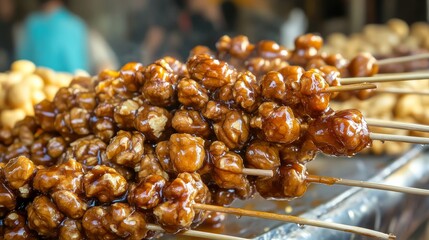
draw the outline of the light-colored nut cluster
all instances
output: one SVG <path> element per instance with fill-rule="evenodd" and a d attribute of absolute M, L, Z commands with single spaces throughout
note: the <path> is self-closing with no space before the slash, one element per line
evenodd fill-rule
<path fill-rule="evenodd" d="M 67 73 L 54 72 L 53 70 L 46 68 L 37 68 L 32 62 L 25 60 L 19 60 L 12 63 L 10 71 L 6 73 L 0 73 L 0 121 L 1 125 L 12 127 L 17 121 L 21 120 L 27 115 L 34 115 L 33 105 L 36 104 L 45 99 L 52 100 L 59 88 L 68 86 L 71 81 L 73 76 Z"/>
<path fill-rule="evenodd" d="M 412 123 L 429 124 L 429 97 L 423 95 L 401 94 L 378 94 L 364 101 L 356 99 L 350 99 L 344 102 L 331 102 L 331 107 L 335 109 L 349 109 L 353 108 L 358 109 L 363 113 L 366 118 L 370 118 L 406 122 Z M 407 150 L 411 147 L 411 144 L 402 142 L 390 142 L 372 141 L 372 148 L 367 148 L 367 150 L 375 154 L 388 154 L 393 155 L 400 154 Z M 377 88 L 398 88 L 415 90 L 428 89 L 429 85 L 427 81 L 405 81 L 407 82 L 385 83 L 379 83 Z M 428 137 L 425 133 L 405 130 L 382 128 L 370 126 L 369 128 L 371 132 L 402 135 L 413 135 L 417 136 Z"/>

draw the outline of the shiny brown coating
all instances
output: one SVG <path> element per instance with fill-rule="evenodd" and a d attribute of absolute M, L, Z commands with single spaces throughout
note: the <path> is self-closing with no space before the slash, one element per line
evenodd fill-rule
<path fill-rule="evenodd" d="M 79 163 L 73 159 L 67 160 L 67 162 L 43 169 L 39 169 L 35 175 L 33 179 L 33 188 L 41 192 L 46 194 L 61 190 L 67 190 L 79 194 L 83 192 L 82 185 L 82 180 L 84 173 L 83 166 Z"/>
<path fill-rule="evenodd" d="M 163 107 L 169 106 L 173 104 L 176 100 L 175 90 L 178 77 L 167 63 L 163 65 L 157 64 L 152 64 L 146 67 L 145 74 L 145 82 L 141 90 L 145 98 L 151 105 Z"/>
<path fill-rule="evenodd" d="M 255 47 L 252 43 L 250 43 L 248 38 L 247 37 L 243 35 L 239 35 L 232 38 L 226 35 L 223 35 L 216 43 L 216 48 L 221 58 L 225 58 L 223 57 L 228 54 L 232 57 L 237 58 L 243 60 L 245 59 L 251 54 Z"/>
<path fill-rule="evenodd" d="M 323 66 L 319 68 L 319 69 L 326 82 L 327 82 L 329 86 L 341 86 L 340 77 L 340 72 L 336 67 L 330 66 Z M 336 97 L 338 94 L 338 92 L 334 92 L 333 94 L 332 92 L 330 98 L 332 99 Z"/>
<path fill-rule="evenodd" d="M 140 105 L 137 101 L 130 99 L 129 99 L 122 102 L 115 106 L 113 116 L 113 118 L 118 128 L 123 129 L 132 129 L 134 126 L 134 122 L 137 111 L 140 106 Z"/>
<path fill-rule="evenodd" d="M 192 107 L 196 109 L 202 109 L 206 104 L 209 100 L 209 97 L 206 89 L 202 87 L 199 83 L 194 80 L 187 78 L 182 78 L 178 83 L 177 87 L 178 101 L 185 106 Z"/>
<path fill-rule="evenodd" d="M 95 92 L 97 97 L 100 101 L 105 101 L 113 99 L 121 99 L 119 100 L 129 99 L 136 95 L 134 91 L 128 91 L 126 82 L 121 78 L 110 78 L 103 81 L 100 81 L 95 88 Z"/>
<path fill-rule="evenodd" d="M 251 72 L 247 71 L 239 74 L 237 80 L 234 84 L 232 88 L 232 92 L 233 98 L 236 104 L 238 104 L 241 108 L 247 112 L 253 112 L 257 107 L 260 101 L 261 92 L 261 88 L 257 81 L 255 76 Z"/>
<path fill-rule="evenodd" d="M 50 139 L 49 140 L 46 146 L 46 148 L 47 154 L 53 158 L 57 158 L 65 151 L 67 144 L 66 146 L 66 142 L 63 137 L 57 136 L 58 137 L 53 137 Z"/>
<path fill-rule="evenodd" d="M 88 135 L 90 132 L 89 124 L 90 122 L 90 114 L 87 110 L 80 108 L 75 107 L 68 111 L 56 115 L 55 120 L 54 126 L 56 131 L 60 133 L 66 140 L 70 140 L 75 139 L 79 135 Z"/>
<path fill-rule="evenodd" d="M 166 56 L 156 61 L 157 64 L 162 66 L 166 66 L 167 65 L 171 68 L 172 72 L 180 78 L 189 76 L 188 71 L 186 67 L 186 64 L 174 58 L 169 56 Z"/>
<path fill-rule="evenodd" d="M 17 141 L 19 142 L 15 142 L 7 147 L 6 150 L 4 157 L 4 161 L 6 161 L 6 162 L 13 158 L 17 157 L 22 156 L 30 157 L 30 150 L 28 146 L 27 147 L 24 143 Z"/>
<path fill-rule="evenodd" d="M 317 70 L 309 70 L 304 73 L 301 78 L 300 83 L 301 87 L 300 92 L 302 95 L 301 102 L 303 105 L 306 113 L 310 116 L 318 116 L 328 110 L 331 93 L 323 93 L 323 90 L 326 90 L 329 86 L 329 85 L 321 73 Z"/>
<path fill-rule="evenodd" d="M 162 202 L 163 192 L 162 190 L 167 183 L 167 180 L 163 177 L 159 175 L 150 175 L 145 178 L 139 183 L 131 186 L 129 192 L 128 197 L 128 201 L 131 205 L 145 210 L 147 209 L 151 209 L 155 207 Z"/>
<path fill-rule="evenodd" d="M 54 125 L 57 112 L 54 103 L 45 99 L 39 103 L 35 105 L 34 106 L 35 117 L 37 121 L 40 125 L 43 130 L 48 131 L 54 131 L 55 129 Z"/>
<path fill-rule="evenodd" d="M 183 134 L 175 133 L 170 136 L 169 144 L 169 148 L 170 158 L 174 168 L 176 172 L 180 173 L 183 172 L 195 172 L 203 166 L 204 161 L 206 157 L 204 146 L 204 140 L 199 137 L 195 137 L 189 134 Z"/>
<path fill-rule="evenodd" d="M 170 112 L 163 108 L 155 106 L 147 105 L 145 104 L 138 109 L 136 117 L 134 122 L 134 126 L 138 131 L 142 132 L 149 141 L 158 142 L 167 138 L 172 129 L 171 128 L 171 120 L 172 116 L 171 116 Z"/>
<path fill-rule="evenodd" d="M 134 171 L 137 172 L 137 177 L 140 181 L 144 179 L 150 175 L 158 175 L 162 176 L 166 179 L 168 179 L 168 175 L 164 170 L 161 165 L 159 160 L 156 155 L 155 150 L 151 145 L 145 144 L 144 149 L 145 147 L 145 153 L 139 164 L 138 164 L 134 167 Z M 169 154 L 167 151 L 165 154 Z M 161 141 L 158 145 L 162 143 Z"/>
<path fill-rule="evenodd" d="M 286 106 L 278 106 L 277 104 L 270 102 L 265 102 L 259 106 L 258 111 L 258 115 L 252 118 L 251 123 L 252 128 L 258 128 L 262 130 L 262 133 L 265 139 L 270 142 L 283 143 L 290 143 L 296 140 L 300 137 L 300 123 L 297 118 L 295 118 L 294 114 L 291 108 Z"/>
<path fill-rule="evenodd" d="M 378 68 L 377 61 L 371 54 L 367 53 L 360 53 L 355 57 L 351 60 L 348 66 L 348 70 L 351 76 L 354 77 L 367 77 L 372 76 L 378 73 Z"/>
<path fill-rule="evenodd" d="M 74 193 L 70 191 L 64 190 L 59 190 L 51 194 L 52 199 L 53 201 L 61 212 L 66 216 L 73 219 L 78 219 L 82 218 L 83 214 L 84 214 L 88 207 L 87 203 L 77 195 Z"/>
<path fill-rule="evenodd" d="M 267 59 L 260 57 L 252 57 L 245 62 L 245 69 L 249 71 L 257 77 L 261 77 L 267 73 L 271 71 L 277 71 L 287 66 L 289 66 L 288 62 L 279 58 L 271 59 Z"/>
<path fill-rule="evenodd" d="M 114 233 L 109 230 L 109 227 L 104 225 L 102 221 L 106 217 L 107 213 L 106 207 L 96 206 L 88 209 L 85 213 L 82 219 L 82 226 L 85 234 L 87 238 L 91 240 L 104 239 L 116 239 L 117 237 Z"/>
<path fill-rule="evenodd" d="M 220 121 L 213 123 L 213 128 L 216 135 L 217 139 L 225 143 L 228 148 L 233 149 L 237 149 L 242 147 L 248 140 L 250 136 L 250 119 L 248 115 L 242 112 L 238 111 L 231 110 L 224 115 Z"/>
<path fill-rule="evenodd" d="M 83 184 L 85 191 L 86 197 L 96 197 L 99 201 L 104 203 L 112 201 L 126 193 L 127 189 L 127 182 L 125 178 L 121 175 L 114 169 L 106 166 L 101 165 L 97 165 L 85 174 L 83 180 Z"/>
<path fill-rule="evenodd" d="M 15 209 L 17 201 L 16 200 L 17 197 L 12 189 L 3 178 L 0 178 L 0 216 L 2 217 L 8 212 L 14 209 Z"/>
<path fill-rule="evenodd" d="M 156 156 L 156 157 L 159 161 L 159 163 L 162 167 L 163 170 L 168 173 L 174 173 L 175 171 L 174 166 L 171 160 L 170 155 L 170 145 L 169 141 L 161 141 L 160 143 L 159 141 L 155 148 Z"/>
<path fill-rule="evenodd" d="M 259 56 L 266 59 L 279 59 L 286 60 L 289 58 L 290 54 L 287 49 L 277 43 L 273 41 L 267 40 L 261 40 L 256 46 L 256 51 L 258 55 Z"/>
<path fill-rule="evenodd" d="M 214 167 L 212 176 L 214 181 L 219 187 L 229 189 L 236 189 L 238 194 L 240 198 L 244 199 L 249 198 L 252 194 L 252 190 L 249 182 L 245 175 L 242 173 L 244 166 L 243 160 L 240 155 L 230 151 L 224 143 L 219 141 L 214 141 L 210 146 L 209 150 L 212 162 Z"/>
<path fill-rule="evenodd" d="M 116 235 L 116 239 L 124 239 L 137 240 L 145 238 L 148 230 L 146 228 L 146 222 L 144 218 L 144 214 L 131 208 L 128 204 L 124 203 L 115 203 L 107 207 L 107 213 L 101 220 L 102 224 L 113 233 Z"/>
<path fill-rule="evenodd" d="M 95 117 L 91 118 L 91 129 L 95 136 L 100 139 L 106 143 L 108 143 L 112 137 L 116 134 L 117 128 L 112 118 L 104 117 Z"/>
<path fill-rule="evenodd" d="M 144 81 L 143 76 L 145 68 L 142 63 L 134 62 L 130 62 L 121 67 L 121 68 L 119 72 L 120 76 L 123 80 L 126 87 L 129 91 L 137 91 Z"/>
<path fill-rule="evenodd" d="M 14 140 L 13 137 L 12 129 L 8 127 L 4 126 L 0 128 L 0 143 L 6 145 L 6 146 L 11 144 L 13 141 Z"/>
<path fill-rule="evenodd" d="M 186 110 L 182 109 L 175 112 L 172 121 L 172 126 L 176 132 L 181 133 L 185 133 L 190 134 L 201 137 L 206 138 L 211 134 L 210 126 L 207 120 L 203 117 L 199 111 L 193 110 Z"/>
<path fill-rule="evenodd" d="M 208 55 L 197 55 L 188 60 L 187 65 L 188 70 L 191 78 L 201 82 L 204 87 L 209 90 L 214 90 L 223 86 L 229 83 L 235 82 L 237 73 L 235 69 L 230 66 L 225 62 L 214 59 Z"/>
<path fill-rule="evenodd" d="M 27 209 L 28 225 L 30 229 L 32 229 L 42 236 L 51 237 L 56 237 L 58 234 L 57 228 L 58 228 L 65 216 L 60 212 L 56 206 L 48 197 L 42 195 L 37 197 L 28 205 Z"/>
<path fill-rule="evenodd" d="M 18 191 L 19 195 L 23 198 L 28 198 L 30 194 L 32 189 L 30 185 L 32 178 L 36 172 L 36 166 L 31 160 L 24 156 L 22 156 L 12 159 L 6 164 L 2 170 L 2 172 L 9 186 Z"/>
<path fill-rule="evenodd" d="M 30 229 L 29 228 L 26 221 L 27 220 L 25 216 L 15 211 L 11 211 L 3 220 L 4 228 L 4 232 L 3 239 L 6 240 L 30 240 L 37 239 L 35 233 Z"/>
<path fill-rule="evenodd" d="M 110 142 L 106 149 L 106 156 L 108 160 L 119 165 L 133 167 L 140 162 L 143 156 L 144 152 L 144 146 L 145 136 L 141 133 L 137 131 L 130 132 L 121 130 L 117 134 Z"/>
<path fill-rule="evenodd" d="M 300 103 L 301 101 L 300 89 L 301 85 L 300 84 L 301 78 L 305 71 L 302 67 L 296 66 L 286 66 L 278 71 L 283 77 L 283 78 L 285 85 L 285 89 L 284 93 L 285 93 L 282 100 L 282 103 L 288 106 L 294 107 Z"/>
<path fill-rule="evenodd" d="M 336 111 L 335 114 L 327 116 L 322 116 L 310 123 L 308 130 L 309 135 L 316 146 L 325 154 L 341 156 L 352 156 L 360 151 L 370 145 L 371 141 L 369 135 L 369 131 L 365 120 L 363 117 L 362 113 L 354 109 L 347 110 Z"/>
<path fill-rule="evenodd" d="M 92 135 L 86 137 L 80 138 L 73 142 L 69 144 L 70 147 L 65 151 L 61 157 L 61 162 L 67 161 L 72 158 L 82 164 L 86 167 L 94 166 L 102 163 L 107 145 L 100 139 Z"/>
<path fill-rule="evenodd" d="M 273 170 L 280 166 L 279 148 L 275 145 L 271 143 L 262 141 L 255 141 L 248 146 L 245 151 L 245 162 L 246 166 L 250 168 L 263 169 L 269 169 Z"/>
<path fill-rule="evenodd" d="M 286 86 L 283 75 L 279 72 L 273 71 L 266 73 L 262 79 L 260 85 L 261 83 L 262 96 L 265 100 L 272 101 L 277 101 L 281 102 L 285 97 L 285 95 L 289 94 L 286 90 Z"/>
<path fill-rule="evenodd" d="M 77 240 L 84 239 L 85 237 L 82 226 L 81 221 L 68 218 L 64 220 L 59 228 L 59 233 L 58 238 L 61 240 Z"/>
<path fill-rule="evenodd" d="M 49 142 L 54 136 L 54 135 L 47 133 L 42 133 L 42 134 L 38 136 L 32 145 L 30 150 L 31 152 L 31 160 L 37 165 L 47 166 L 51 166 L 55 164 L 57 160 L 53 157 L 49 155 L 48 150 L 48 146 L 47 146 Z"/>
<path fill-rule="evenodd" d="M 291 144 L 285 145 L 280 147 L 280 152 L 279 150 L 281 161 L 285 163 L 299 163 L 303 164 L 308 162 L 314 159 L 319 150 L 315 145 L 312 140 L 306 137 L 302 137 L 298 141 Z"/>
<path fill-rule="evenodd" d="M 224 117 L 226 113 L 230 111 L 229 107 L 228 107 L 225 105 L 215 101 L 208 101 L 206 105 L 202 112 L 202 115 L 206 118 L 215 121 L 221 121 Z"/>

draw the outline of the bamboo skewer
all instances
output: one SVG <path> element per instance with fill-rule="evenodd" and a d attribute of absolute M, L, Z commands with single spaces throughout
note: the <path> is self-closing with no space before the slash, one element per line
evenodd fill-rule
<path fill-rule="evenodd" d="M 377 60 L 377 64 L 380 65 L 385 65 L 389 64 L 406 62 L 418 60 L 424 59 L 428 59 L 429 57 L 429 53 L 420 53 L 422 54 L 417 54 L 409 56 L 398 57 L 390 58 L 385 59 Z"/>
<path fill-rule="evenodd" d="M 287 222 L 295 223 L 301 225 L 306 225 L 325 228 L 353 233 L 376 238 L 385 239 L 396 239 L 396 236 L 392 234 L 388 234 L 365 228 L 330 222 L 326 222 L 318 220 L 308 219 L 303 218 L 289 215 L 284 215 L 266 212 L 227 207 L 195 203 L 192 207 L 195 209 L 220 212 L 231 214 L 239 216 L 247 216 L 280 221 Z"/>
<path fill-rule="evenodd" d="M 243 168 L 242 170 L 242 174 L 254 176 L 271 177 L 275 176 L 274 175 L 273 171 L 271 170 L 257 169 L 247 168 Z"/>
<path fill-rule="evenodd" d="M 352 91 L 357 90 L 374 89 L 378 87 L 374 84 L 366 83 L 362 83 L 360 84 L 355 84 L 340 86 L 334 86 L 330 87 L 320 92 L 325 93 L 333 92 L 337 92 Z"/>
<path fill-rule="evenodd" d="M 356 180 L 337 178 L 329 177 L 325 176 L 309 175 L 305 177 L 307 182 L 324 184 L 329 185 L 334 185 L 332 184 L 358 187 L 376 189 L 381 190 L 397 192 L 404 193 L 420 195 L 424 195 L 429 196 L 429 190 L 409 187 L 396 186 L 384 184 L 369 182 Z"/>
<path fill-rule="evenodd" d="M 194 230 L 189 230 L 179 233 L 180 235 L 207 239 L 224 240 L 247 240 L 247 238 L 244 238 L 232 236 L 221 234 L 207 232 Z M 161 226 L 153 224 L 146 224 L 146 227 L 148 230 L 160 232 L 165 232 L 165 231 Z"/>
<path fill-rule="evenodd" d="M 429 95 L 429 91 L 420 90 L 422 91 L 409 89 L 393 88 L 377 88 L 376 92 L 379 93 L 383 93 L 400 94 L 405 94 L 422 95 Z"/>
<path fill-rule="evenodd" d="M 418 124 L 412 123 L 401 122 L 393 121 L 382 120 L 378 119 L 366 118 L 365 120 L 369 126 L 374 126 L 388 128 L 401 129 L 415 131 L 429 132 L 429 125 Z"/>
<path fill-rule="evenodd" d="M 390 134 L 370 133 L 370 138 L 373 140 L 387 141 L 402 142 L 412 143 L 419 144 L 429 144 L 429 138 L 420 137 L 408 136 L 396 135 Z"/>
<path fill-rule="evenodd" d="M 360 77 L 342 78 L 340 81 L 342 85 L 354 84 L 361 83 L 365 83 L 386 82 L 404 81 L 415 80 L 429 80 L 429 74 L 427 73 L 406 73 L 404 74 L 396 74 L 379 76 L 365 77 Z"/>

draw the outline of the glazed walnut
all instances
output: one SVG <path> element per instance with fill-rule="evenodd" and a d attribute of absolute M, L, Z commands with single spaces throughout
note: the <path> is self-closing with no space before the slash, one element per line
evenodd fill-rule
<path fill-rule="evenodd" d="M 286 106 L 278 106 L 277 104 L 270 102 L 265 102 L 259 106 L 258 111 L 258 115 L 251 119 L 251 126 L 254 128 L 258 128 L 262 130 L 262 133 L 265 139 L 270 142 L 285 143 L 290 143 L 296 140 L 300 137 L 300 123 L 293 113 L 292 109 Z"/>
<path fill-rule="evenodd" d="M 266 74 L 262 79 L 261 83 L 262 97 L 267 100 L 275 101 L 279 101 L 281 102 L 289 92 L 287 91 L 286 90 L 286 86 L 285 81 L 283 75 L 279 72 L 271 71 Z"/>
<path fill-rule="evenodd" d="M 232 93 L 235 103 L 239 105 L 243 109 L 248 112 L 252 112 L 256 109 L 260 99 L 259 98 L 261 94 L 261 90 L 255 76 L 251 72 L 247 71 L 238 75 L 237 81 L 233 84 Z"/>
<path fill-rule="evenodd" d="M 134 122 L 137 111 L 140 106 L 138 102 L 131 99 L 128 99 L 118 104 L 114 109 L 114 111 L 113 118 L 119 129 L 130 129 L 134 127 Z"/>
<path fill-rule="evenodd" d="M 236 78 L 236 70 L 234 69 L 225 62 L 214 59 L 208 55 L 197 55 L 188 60 L 187 65 L 189 73 L 191 78 L 201 82 L 204 87 L 210 90 L 213 90 L 221 87 L 229 83 L 235 82 Z"/>
<path fill-rule="evenodd" d="M 101 223 L 111 232 L 116 235 L 116 239 L 144 239 L 147 233 L 146 224 L 144 214 L 131 208 L 128 204 L 122 203 L 115 203 L 107 207 L 106 215 L 101 219 Z"/>
<path fill-rule="evenodd" d="M 82 180 L 84 172 L 81 164 L 77 162 L 73 159 L 67 160 L 67 162 L 43 169 L 39 169 L 33 179 L 33 188 L 45 194 L 61 190 L 67 190 L 79 194 L 83 191 L 82 186 Z"/>
<path fill-rule="evenodd" d="M 27 220 L 25 216 L 15 211 L 11 211 L 4 219 L 3 222 L 5 230 L 4 231 L 3 239 L 8 240 L 30 240 L 37 239 L 35 234 L 32 230 L 28 228 L 26 220 Z"/>
<path fill-rule="evenodd" d="M 169 142 L 170 158 L 176 172 L 194 172 L 201 168 L 204 162 L 206 156 L 204 146 L 204 140 L 199 137 L 194 137 L 189 134 L 176 134 L 171 135 Z"/>
<path fill-rule="evenodd" d="M 16 198 L 17 197 L 11 188 L 7 185 L 6 181 L 2 178 L 0 178 L 0 216 L 3 217 L 5 213 L 6 213 L 16 208 Z"/>
<path fill-rule="evenodd" d="M 41 128 L 46 131 L 54 131 L 55 129 L 54 125 L 55 121 L 55 117 L 57 113 L 54 103 L 45 99 L 39 103 L 34 106 L 34 111 L 38 124 L 40 124 Z"/>
<path fill-rule="evenodd" d="M 285 146 L 280 147 L 280 157 L 283 163 L 299 163 L 303 164 L 308 162 L 314 159 L 319 150 L 315 145 L 311 139 L 306 136 L 304 137 L 303 137 L 297 141 L 291 144 L 283 145 Z"/>
<path fill-rule="evenodd" d="M 169 56 L 166 56 L 156 61 L 157 64 L 163 66 L 168 65 L 172 70 L 172 72 L 180 77 L 184 77 L 188 76 L 188 72 L 185 64 L 174 58 Z"/>
<path fill-rule="evenodd" d="M 221 120 L 213 124 L 213 128 L 216 135 L 219 140 L 224 142 L 230 149 L 235 149 L 240 148 L 246 143 L 249 138 L 250 134 L 250 128 L 249 124 L 250 120 L 248 116 L 244 113 L 237 111 L 228 111 Z"/>
<path fill-rule="evenodd" d="M 130 62 L 121 67 L 120 72 L 120 77 L 124 80 L 124 84 L 128 91 L 133 92 L 137 91 L 143 82 L 144 81 L 144 77 L 143 75 L 145 68 L 141 63 L 135 62 Z"/>
<path fill-rule="evenodd" d="M 206 105 L 202 112 L 202 115 L 206 118 L 214 121 L 218 121 L 222 120 L 223 117 L 224 119 L 225 114 L 230 111 L 228 107 L 222 104 L 215 101 L 209 101 Z"/>
<path fill-rule="evenodd" d="M 207 93 L 207 90 L 200 85 L 200 84 L 193 80 L 188 78 L 182 78 L 178 83 L 177 87 L 178 101 L 182 104 L 186 106 L 192 107 L 195 109 L 202 109 L 206 104 L 209 100 L 209 97 Z"/>
<path fill-rule="evenodd" d="M 70 144 L 70 147 L 66 151 L 61 157 L 62 162 L 66 161 L 71 158 L 75 159 L 77 161 L 82 164 L 86 167 L 94 166 L 103 162 L 104 154 L 107 146 L 102 140 L 92 135 L 86 137 L 78 139 Z"/>
<path fill-rule="evenodd" d="M 175 173 L 174 165 L 173 164 L 170 157 L 170 145 L 169 141 L 160 141 L 156 146 L 155 150 L 157 159 L 159 160 L 160 166 L 161 164 L 163 170 L 168 173 Z"/>
<path fill-rule="evenodd" d="M 13 141 L 14 140 L 13 137 L 12 129 L 8 127 L 4 126 L 0 128 L 0 143 L 6 145 L 6 146 L 11 144 Z"/>
<path fill-rule="evenodd" d="M 57 158 L 65 151 L 66 147 L 66 142 L 63 137 L 54 137 L 48 140 L 47 147 L 46 145 L 48 155 L 52 157 L 53 158 Z"/>
<path fill-rule="evenodd" d="M 54 125 L 56 130 L 67 140 L 73 139 L 78 135 L 88 135 L 90 132 L 89 125 L 90 117 L 90 113 L 86 110 L 82 108 L 78 108 L 74 107 L 69 111 L 61 113 L 56 116 Z"/>
<path fill-rule="evenodd" d="M 317 116 L 327 111 L 331 94 L 322 92 L 329 87 L 329 85 L 324 78 L 320 72 L 315 70 L 310 70 L 305 72 L 302 76 L 300 81 L 301 85 L 300 93 L 302 94 L 301 102 L 303 105 L 306 113 L 310 116 Z"/>
<path fill-rule="evenodd" d="M 19 142 L 15 142 L 7 147 L 4 157 L 4 161 L 6 161 L 6 162 L 13 158 L 17 157 L 22 156 L 30 157 L 30 150 L 28 146 L 27 147 L 24 143 L 17 141 Z"/>
<path fill-rule="evenodd" d="M 25 198 L 29 197 L 30 192 L 31 188 L 29 184 L 32 178 L 36 171 L 36 167 L 31 160 L 24 156 L 21 156 L 10 160 L 4 167 L 2 171 L 6 180 L 11 187 L 19 191 L 20 196 Z"/>
<path fill-rule="evenodd" d="M 294 107 L 300 103 L 301 102 L 300 87 L 301 87 L 300 82 L 301 78 L 305 71 L 302 67 L 296 66 L 287 66 L 287 67 L 280 69 L 279 72 L 283 77 L 285 84 L 285 94 L 283 100 L 282 98 L 282 103 L 288 106 Z"/>
<path fill-rule="evenodd" d="M 88 207 L 85 201 L 82 200 L 79 196 L 72 192 L 65 190 L 60 190 L 51 194 L 53 201 L 61 212 L 68 217 L 74 219 L 80 219 L 84 214 Z"/>
<path fill-rule="evenodd" d="M 376 62 L 376 60 L 371 54 L 367 53 L 361 53 L 351 60 L 348 66 L 348 70 L 351 76 L 354 77 L 367 77 L 375 75 L 378 71 L 378 66 Z"/>
<path fill-rule="evenodd" d="M 208 137 L 211 133 L 210 125 L 204 118 L 199 111 L 191 110 L 182 110 L 175 111 L 172 121 L 172 127 L 179 133 L 186 133 L 201 137 Z"/>
<path fill-rule="evenodd" d="M 64 216 L 58 209 L 54 203 L 50 201 L 48 197 L 42 195 L 38 196 L 28 205 L 27 210 L 28 224 L 29 228 L 35 230 L 39 235 L 49 237 L 56 237 L 58 233 L 56 229 L 61 223 L 64 217 Z"/>
<path fill-rule="evenodd" d="M 55 164 L 56 163 L 56 159 L 49 155 L 47 146 L 49 141 L 52 140 L 54 135 L 47 133 L 42 133 L 34 142 L 31 147 L 31 159 L 35 164 L 45 166 L 51 166 Z"/>
<path fill-rule="evenodd" d="M 77 240 L 84 239 L 85 236 L 83 232 L 83 228 L 81 222 L 78 220 L 68 219 L 68 218 L 64 220 L 59 228 L 58 232 L 59 232 L 58 238 L 61 240 Z"/>
<path fill-rule="evenodd" d="M 116 164 L 130 167 L 134 167 L 138 163 L 139 163 L 144 153 L 144 146 L 145 136 L 141 133 L 136 131 L 130 132 L 120 130 L 117 134 L 110 142 L 106 149 L 106 155 L 108 160 Z"/>
<path fill-rule="evenodd" d="M 134 123 L 135 128 L 139 131 L 143 133 L 148 140 L 152 141 L 157 142 L 166 138 L 171 130 L 171 120 L 172 116 L 166 109 L 154 106 L 146 105 L 142 105 L 138 110 Z"/>
<path fill-rule="evenodd" d="M 156 64 L 152 64 L 146 67 L 145 74 L 145 82 L 141 90 L 146 100 L 151 104 L 156 106 L 165 107 L 169 106 L 175 103 L 176 99 L 175 92 L 176 84 L 178 76 L 174 73 L 170 66 L 166 63 L 162 65 Z"/>
<path fill-rule="evenodd" d="M 287 61 L 280 59 L 282 58 L 267 59 L 260 57 L 255 57 L 251 58 L 245 62 L 245 68 L 257 77 L 259 78 L 271 71 L 277 71 L 289 65 Z"/>
<path fill-rule="evenodd" d="M 163 177 L 159 175 L 150 175 L 143 179 L 140 183 L 131 186 L 129 191 L 128 198 L 128 202 L 132 205 L 138 208 L 145 209 L 151 209 L 157 206 L 162 200 L 162 192 L 164 187 L 167 183 L 167 180 Z"/>
<path fill-rule="evenodd" d="M 135 94 L 135 92 L 127 90 L 127 85 L 124 79 L 120 78 L 111 78 L 106 80 L 99 82 L 95 88 L 95 92 L 97 96 L 97 98 L 101 101 L 107 101 L 113 99 L 119 99 L 123 100 L 132 98 Z"/>
<path fill-rule="evenodd" d="M 265 40 L 263 40 L 258 43 L 256 47 L 257 54 L 261 57 L 265 59 L 274 59 L 278 58 L 283 60 L 287 60 L 289 57 L 289 52 L 282 46 L 273 41 Z"/>
<path fill-rule="evenodd" d="M 306 34 L 300 36 L 295 39 L 295 49 L 290 59 L 290 62 L 294 65 L 306 66 L 309 60 L 313 59 L 318 53 L 320 49 L 323 45 L 323 39 L 319 36 L 312 34 Z"/>
<path fill-rule="evenodd" d="M 225 55 L 228 54 L 235 58 L 237 58 L 243 60 L 245 59 L 251 54 L 255 47 L 254 45 L 250 43 L 247 37 L 243 35 L 239 35 L 231 39 L 229 36 L 224 35 L 217 41 L 216 46 L 216 47 L 221 58 L 225 58 Z"/>
<path fill-rule="evenodd" d="M 92 118 L 91 119 L 91 127 L 92 131 L 96 137 L 100 139 L 106 143 L 108 143 L 112 137 L 116 134 L 117 128 L 112 118 L 104 117 L 94 117 Z"/>
<path fill-rule="evenodd" d="M 266 142 L 262 141 L 255 141 L 246 148 L 245 155 L 246 166 L 259 169 L 269 169 L 273 170 L 280 166 L 279 150 L 277 146 L 271 143 Z"/>
<path fill-rule="evenodd" d="M 213 178 L 215 182 L 219 187 L 223 188 L 236 189 L 238 194 L 240 198 L 245 199 L 251 196 L 252 193 L 250 183 L 242 172 L 244 167 L 243 160 L 239 154 L 230 151 L 224 143 L 219 141 L 216 141 L 211 144 L 209 151 L 214 166 L 213 173 Z"/>
<path fill-rule="evenodd" d="M 127 182 L 125 178 L 121 175 L 114 169 L 106 166 L 101 165 L 97 165 L 89 171 L 85 175 L 83 179 L 83 184 L 85 191 L 87 197 L 93 197 L 97 198 L 101 203 L 110 202 L 123 195 L 127 190 Z"/>
<path fill-rule="evenodd" d="M 168 179 L 168 175 L 163 169 L 156 155 L 155 151 L 152 146 L 146 144 L 144 147 L 145 149 L 145 153 L 139 164 L 137 164 L 134 168 L 135 172 L 137 172 L 137 177 L 140 181 L 141 180 L 145 179 L 147 176 L 152 175 L 158 175 L 162 176 L 166 179 Z M 164 153 L 167 155 L 168 153 L 169 152 Z M 158 145 L 162 143 L 161 141 Z"/>
<path fill-rule="evenodd" d="M 113 239 L 117 238 L 114 233 L 109 230 L 109 226 L 105 226 L 102 222 L 105 217 L 106 217 L 107 213 L 107 209 L 104 207 L 99 206 L 95 206 L 87 210 L 84 215 L 82 219 L 82 226 L 84 230 L 85 234 L 87 238 L 93 240 L 98 239 L 102 236 L 105 239 Z"/>

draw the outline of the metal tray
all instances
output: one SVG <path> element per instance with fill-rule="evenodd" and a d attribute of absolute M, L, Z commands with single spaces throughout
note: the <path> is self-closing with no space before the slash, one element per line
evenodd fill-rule
<path fill-rule="evenodd" d="M 244 201 L 236 201 L 232 206 L 250 209 L 302 216 L 308 218 L 341 223 L 364 227 L 385 232 L 392 232 L 400 239 L 407 239 L 429 216 L 429 198 L 425 197 L 377 190 L 354 188 L 343 186 L 329 186 L 312 184 L 303 197 L 289 202 L 285 201 L 268 201 L 258 197 Z M 377 182 L 395 185 L 429 188 L 429 153 L 425 147 L 417 146 L 399 157 L 385 156 L 378 157 L 365 155 L 361 155 L 351 158 L 328 157 L 321 155 L 308 164 L 309 173 L 322 175 Z M 368 239 L 367 237 L 326 229 L 267 220 L 247 217 L 238 218 L 234 216 L 228 216 L 220 228 L 200 229 L 202 230 L 261 240 L 282 239 Z M 162 239 L 170 239 L 174 237 L 167 235 Z M 173 236 L 179 239 L 188 239 L 178 236 Z"/>

